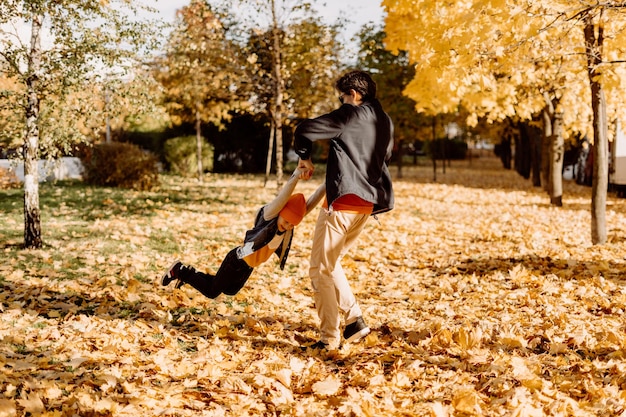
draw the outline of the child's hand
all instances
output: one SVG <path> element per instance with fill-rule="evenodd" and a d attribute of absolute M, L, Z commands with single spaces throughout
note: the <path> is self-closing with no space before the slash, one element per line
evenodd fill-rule
<path fill-rule="evenodd" d="M 297 169 L 298 174 L 297 174 L 299 179 L 302 180 L 307 180 L 311 178 L 312 176 L 312 172 L 310 171 L 305 170 L 301 169 Z"/>
<path fill-rule="evenodd" d="M 299 166 L 295 169 L 299 172 L 298 177 L 300 179 L 307 180 L 311 178 L 313 174 L 314 170 L 314 166 L 310 159 L 306 160 L 304 160 L 300 159 L 298 165 Z"/>

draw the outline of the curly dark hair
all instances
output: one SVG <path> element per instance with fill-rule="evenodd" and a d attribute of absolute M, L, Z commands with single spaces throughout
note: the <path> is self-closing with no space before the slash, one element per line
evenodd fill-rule
<path fill-rule="evenodd" d="M 363 100 L 376 99 L 376 84 L 367 72 L 359 70 L 354 70 L 345 74 L 335 82 L 335 88 L 340 92 L 348 94 L 352 88 L 361 95 Z"/>

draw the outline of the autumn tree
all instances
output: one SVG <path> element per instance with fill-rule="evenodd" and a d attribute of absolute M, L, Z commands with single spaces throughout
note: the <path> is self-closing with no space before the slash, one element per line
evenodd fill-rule
<path fill-rule="evenodd" d="M 328 26 L 322 23 L 319 17 L 313 15 L 309 18 L 295 21 L 279 31 L 279 42 L 282 46 L 282 56 L 284 84 L 282 104 L 284 108 L 282 127 L 293 127 L 299 120 L 317 115 L 330 110 L 336 104 L 328 99 L 335 96 L 333 82 L 341 65 L 339 61 L 339 52 L 341 48 L 337 40 L 337 28 L 332 25 Z M 274 39 L 272 31 L 260 32 L 254 31 L 247 45 L 248 55 L 254 58 L 250 74 L 251 81 L 255 86 L 254 104 L 257 110 L 269 112 L 271 123 L 271 133 L 268 150 L 265 181 L 267 182 L 271 168 L 274 145 L 275 121 L 271 116 L 275 90 L 273 47 Z"/>
<path fill-rule="evenodd" d="M 546 185 L 553 204 L 561 205 L 561 172 L 564 136 L 595 131 L 596 170 L 593 181 L 595 185 L 592 200 L 592 242 L 603 243 L 606 239 L 604 218 L 608 159 L 605 151 L 607 138 L 602 135 L 603 116 L 599 103 L 599 86 L 610 88 L 613 104 L 608 114 L 616 115 L 617 104 L 624 96 L 618 67 L 606 65 L 602 50 L 616 56 L 610 61 L 618 61 L 623 41 L 624 3 L 614 1 L 589 4 L 582 2 L 574 4 L 564 0 L 547 0 L 531 3 L 512 0 L 471 1 L 452 5 L 434 5 L 426 1 L 383 1 L 387 11 L 388 46 L 392 49 L 406 49 L 416 65 L 416 76 L 405 92 L 418 101 L 418 106 L 439 112 L 461 103 L 473 113 L 473 119 L 485 115 L 493 120 L 501 120 L 507 116 L 528 121 L 538 114 L 544 114 L 544 133 L 551 163 Z"/>
<path fill-rule="evenodd" d="M 328 93 L 332 91 L 332 83 L 338 72 L 337 66 L 342 49 L 336 39 L 338 30 L 336 25 L 324 25 L 313 10 L 309 2 L 300 0 L 273 0 L 269 1 L 239 0 L 235 3 L 242 8 L 250 11 L 248 19 L 242 18 L 237 21 L 238 38 L 248 45 L 247 54 L 251 66 L 248 79 L 256 91 L 252 98 L 252 104 L 255 110 L 264 111 L 269 115 L 271 124 L 266 171 L 266 183 L 271 164 L 271 157 L 275 148 L 275 161 L 278 188 L 282 185 L 283 167 L 283 127 L 299 117 L 318 109 L 326 108 L 324 102 L 328 102 Z M 326 87 L 322 87 L 325 79 L 328 83 Z"/>
<path fill-rule="evenodd" d="M 307 16 L 286 26 L 286 30 L 283 34 L 283 56 L 285 71 L 285 107 L 288 112 L 288 121 L 314 117 L 333 109 L 339 104 L 334 99 L 336 95 L 334 83 L 343 65 L 341 61 L 343 48 L 338 40 L 339 28 L 338 24 L 327 24 L 322 21 L 320 16 L 316 14 L 308 14 Z"/>
<path fill-rule="evenodd" d="M 164 88 L 165 103 L 174 123 L 192 122 L 195 126 L 197 150 L 197 172 L 199 181 L 203 175 L 202 158 L 202 123 L 210 123 L 221 128 L 231 117 L 231 111 L 247 106 L 245 96 L 242 92 L 243 65 L 237 45 L 227 38 L 225 28 L 219 17 L 208 2 L 203 0 L 192 0 L 189 5 L 177 11 L 176 25 L 168 40 L 165 54 L 155 62 L 155 75 Z"/>
<path fill-rule="evenodd" d="M 23 87 L 14 77 L 10 78 L 5 75 L 0 75 L 0 147 L 5 153 L 12 152 L 18 149 L 23 140 L 23 117 L 16 117 L 16 108 L 20 108 L 18 99 L 22 93 Z M 6 71 L 1 71 L 0 74 L 6 74 Z"/>
<path fill-rule="evenodd" d="M 81 92 L 77 99 L 90 103 L 91 112 L 93 116 L 85 128 L 89 129 L 93 137 L 104 137 L 106 142 L 111 142 L 126 132 L 142 129 L 150 129 L 155 125 L 162 126 L 168 118 L 164 108 L 161 104 L 162 87 L 154 78 L 152 68 L 148 63 L 134 68 L 132 76 L 109 74 L 99 76 Z M 102 126 L 102 120 L 105 120 L 105 127 Z"/>
<path fill-rule="evenodd" d="M 414 66 L 410 64 L 407 53 L 403 51 L 394 54 L 385 48 L 384 41 L 386 35 L 383 29 L 372 24 L 365 24 L 357 35 L 360 40 L 357 58 L 357 67 L 370 72 L 377 85 L 377 97 L 394 122 L 394 136 L 399 175 L 402 176 L 402 164 L 403 154 L 406 147 L 426 135 L 425 129 L 430 129 L 430 124 L 425 115 L 418 113 L 415 108 L 416 104 L 414 100 L 401 93 L 413 78 L 415 73 Z"/>
<path fill-rule="evenodd" d="M 612 100 L 608 101 L 612 113 L 621 112 L 618 116 L 624 119 L 623 103 L 626 98 L 624 64 L 626 64 L 626 51 L 624 47 L 626 43 L 626 4 L 622 1 L 607 1 L 607 2 L 584 5 L 573 11 L 563 13 L 560 18 L 577 23 L 577 27 L 582 27 L 584 38 L 585 56 L 587 60 L 587 70 L 591 94 L 591 106 L 593 113 L 593 135 L 594 139 L 593 156 L 594 162 L 592 180 L 592 224 L 591 231 L 593 244 L 607 242 L 606 221 L 606 191 L 608 184 L 608 138 L 607 99 L 605 91 L 609 90 Z"/>
<path fill-rule="evenodd" d="M 284 108 L 283 109 L 284 91 L 284 73 L 282 61 L 282 46 L 280 40 L 280 31 L 278 14 L 276 0 L 270 0 L 270 7 L 271 23 L 270 27 L 271 37 L 272 77 L 274 88 L 274 93 L 271 105 L 270 115 L 272 119 L 276 145 L 276 158 L 277 188 L 282 187 L 283 161 L 283 147 L 282 132 Z"/>
<path fill-rule="evenodd" d="M 387 26 L 392 33 L 387 39 L 388 44 L 410 48 L 410 54 L 419 60 L 414 78 L 406 90 L 418 103 L 418 107 L 430 113 L 452 113 L 461 106 L 470 111 L 469 125 L 475 124 L 480 117 L 486 117 L 489 121 L 527 120 L 539 113 L 545 113 L 544 137 L 554 141 L 556 152 L 548 153 L 551 149 L 547 148 L 543 160 L 553 175 L 546 175 L 544 184 L 553 204 L 559 205 L 561 200 L 561 179 L 563 129 L 553 129 L 553 124 L 561 120 L 563 108 L 575 95 L 574 90 L 563 88 L 564 74 L 569 74 L 565 66 L 568 62 L 558 57 L 545 58 L 545 49 L 558 50 L 563 48 L 563 44 L 528 41 L 528 33 L 517 29 L 518 25 L 528 31 L 537 30 L 537 26 L 525 25 L 524 15 L 519 13 L 514 17 L 506 13 L 499 2 L 488 2 L 479 6 L 467 3 L 454 7 L 435 8 L 432 4 L 425 5 L 425 12 L 420 15 L 421 36 L 416 40 L 409 39 L 408 44 L 394 43 L 408 35 L 405 28 Z M 576 117 L 570 117 L 573 126 L 578 123 Z M 511 30 L 502 30 L 504 25 L 511 25 Z M 442 14 L 447 17 L 443 20 L 439 19 Z M 396 16 L 393 12 L 389 18 Z M 556 41 L 564 42 L 565 38 Z"/>
<path fill-rule="evenodd" d="M 284 100 L 283 100 L 285 111 L 283 125 L 293 130 L 302 119 L 314 117 L 334 109 L 340 103 L 335 99 L 336 95 L 334 83 L 342 67 L 340 60 L 343 49 L 338 40 L 338 26 L 333 24 L 324 24 L 319 16 L 314 14 L 310 14 L 306 17 L 287 25 L 282 40 L 285 83 Z M 287 143 L 284 148 L 288 148 L 291 144 Z"/>
<path fill-rule="evenodd" d="M 26 248 L 37 248 L 42 246 L 38 162 L 42 140 L 62 147 L 76 140 L 85 139 L 78 130 L 71 129 L 63 130 L 50 128 L 55 125 L 55 109 L 63 108 L 65 118 L 70 113 L 82 117 L 90 111 L 82 107 L 63 106 L 67 97 L 83 88 L 85 81 L 102 69 L 114 67 L 124 68 L 130 66 L 140 50 L 147 52 L 149 34 L 155 34 L 156 25 L 130 19 L 139 8 L 124 0 L 113 1 L 79 0 L 56 2 L 44 2 L 36 0 L 5 0 L 0 5 L 0 63 L 5 76 L 15 82 L 13 89 L 3 91 L 3 95 L 11 95 L 16 106 L 14 111 L 21 113 L 19 134 L 23 139 L 22 144 L 24 164 L 24 242 Z"/>

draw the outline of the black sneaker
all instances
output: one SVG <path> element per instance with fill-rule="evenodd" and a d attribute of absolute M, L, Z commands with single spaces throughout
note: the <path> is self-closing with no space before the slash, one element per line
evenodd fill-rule
<path fill-rule="evenodd" d="M 181 261 L 176 260 L 167 270 L 164 274 L 161 279 L 161 285 L 168 286 L 172 281 L 177 280 L 180 282 L 182 282 L 178 276 L 180 270 L 183 265 Z M 179 288 L 178 282 L 176 287 Z"/>
<path fill-rule="evenodd" d="M 365 323 L 362 317 L 358 317 L 356 321 L 352 323 L 347 325 L 344 330 L 343 335 L 346 343 L 356 342 L 370 333 L 370 329 Z"/>

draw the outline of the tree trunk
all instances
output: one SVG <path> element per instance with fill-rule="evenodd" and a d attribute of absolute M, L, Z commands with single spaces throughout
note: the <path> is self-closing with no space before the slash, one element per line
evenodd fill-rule
<path fill-rule="evenodd" d="M 436 130 L 437 116 L 433 116 L 432 127 L 432 145 L 430 148 L 431 156 L 433 167 L 433 182 L 437 182 L 437 177 L 436 166 L 437 168 L 436 159 L 436 153 L 435 149 L 436 139 Z"/>
<path fill-rule="evenodd" d="M 550 170 L 550 186 L 551 192 L 550 194 L 551 204 L 560 207 L 562 206 L 562 192 L 563 188 L 562 179 L 564 152 L 563 123 L 563 113 L 557 110 L 552 119 L 552 129 L 550 160 L 551 165 Z"/>
<path fill-rule="evenodd" d="M 511 128 L 509 127 L 506 134 L 504 136 L 500 145 L 500 152 L 501 152 L 500 156 L 504 169 L 511 169 L 512 167 L 511 160 L 512 162 L 511 138 L 512 134 L 511 133 Z"/>
<path fill-rule="evenodd" d="M 552 126 L 550 114 L 547 108 L 542 111 L 543 125 L 543 132 L 541 144 L 541 183 L 545 192 L 551 195 L 550 169 L 550 155 L 552 132 Z"/>
<path fill-rule="evenodd" d="M 548 182 L 547 191 L 550 197 L 551 204 L 557 206 L 562 206 L 562 180 L 564 153 L 563 122 L 563 113 L 560 107 L 560 103 L 558 98 L 547 92 L 544 94 L 545 106 L 543 112 L 544 137 L 548 151 L 547 155 L 548 173 L 547 178 Z"/>
<path fill-rule="evenodd" d="M 398 178 L 402 178 L 403 159 L 404 147 L 404 143 L 403 139 L 398 141 L 397 154 L 397 158 L 398 158 L 397 162 L 397 166 L 398 170 L 397 172 Z"/>
<path fill-rule="evenodd" d="M 444 137 L 441 142 L 442 160 L 442 173 L 445 174 L 446 172 L 446 165 L 447 151 L 446 153 L 447 147 L 447 141 L 448 139 Z"/>
<path fill-rule="evenodd" d="M 518 123 L 517 129 L 519 134 L 515 136 L 515 152 L 514 163 L 516 171 L 525 179 L 529 179 L 530 177 L 533 154 L 532 156 L 531 140 L 529 133 L 529 127 L 527 122 Z"/>
<path fill-rule="evenodd" d="M 542 135 L 539 129 L 533 126 L 527 126 L 529 132 L 531 148 L 532 158 L 532 180 L 533 186 L 537 187 L 541 187 L 542 183 L 541 175 L 542 159 Z"/>
<path fill-rule="evenodd" d="M 271 0 L 272 14 L 272 26 L 273 48 L 272 54 L 274 67 L 275 95 L 275 108 L 274 115 L 276 146 L 276 164 L 277 186 L 279 190 L 282 187 L 283 175 L 283 142 L 282 138 L 283 100 L 283 82 L 281 56 L 281 48 L 278 25 L 276 14 L 276 9 L 275 0 Z"/>
<path fill-rule="evenodd" d="M 42 248 L 41 219 L 39 201 L 39 177 L 38 164 L 39 128 L 38 124 L 39 114 L 39 98 L 38 94 L 41 59 L 41 43 L 40 34 L 42 23 L 42 16 L 34 16 L 32 23 L 30 59 L 28 71 L 29 75 L 27 80 L 28 100 L 26 111 L 26 133 L 23 151 L 24 163 L 24 244 L 25 248 Z"/>
<path fill-rule="evenodd" d="M 197 108 L 196 113 L 195 129 L 196 131 L 196 145 L 197 167 L 197 171 L 198 181 L 202 181 L 203 172 L 202 155 L 202 146 L 201 123 L 201 116 L 199 108 Z"/>
<path fill-rule="evenodd" d="M 105 142 L 108 144 L 112 143 L 111 121 L 110 120 L 110 96 L 108 83 L 107 83 L 104 90 L 105 104 Z"/>
<path fill-rule="evenodd" d="M 282 123 L 278 120 L 276 122 L 275 142 L 276 140 L 276 169 L 277 187 L 278 189 L 282 188 L 283 182 L 283 150 L 282 127 Z"/>
<path fill-rule="evenodd" d="M 594 161 L 592 179 L 591 226 L 592 244 L 602 244 L 607 242 L 606 217 L 606 204 L 608 184 L 608 146 L 606 104 L 604 93 L 600 80 L 600 65 L 602 61 L 603 35 L 603 28 L 601 24 L 596 28 L 593 22 L 593 17 L 589 15 L 586 18 L 586 25 L 584 29 L 588 67 L 588 75 L 590 82 L 593 117 L 594 145 L 592 149 Z M 602 19 L 601 13 L 598 18 Z"/>
<path fill-rule="evenodd" d="M 270 132 L 269 139 L 267 156 L 266 163 L 266 167 L 264 183 L 264 188 L 269 180 L 269 176 L 271 171 L 272 159 L 274 143 L 275 130 L 274 126 L 274 122 L 272 117 L 270 117 Z"/>

